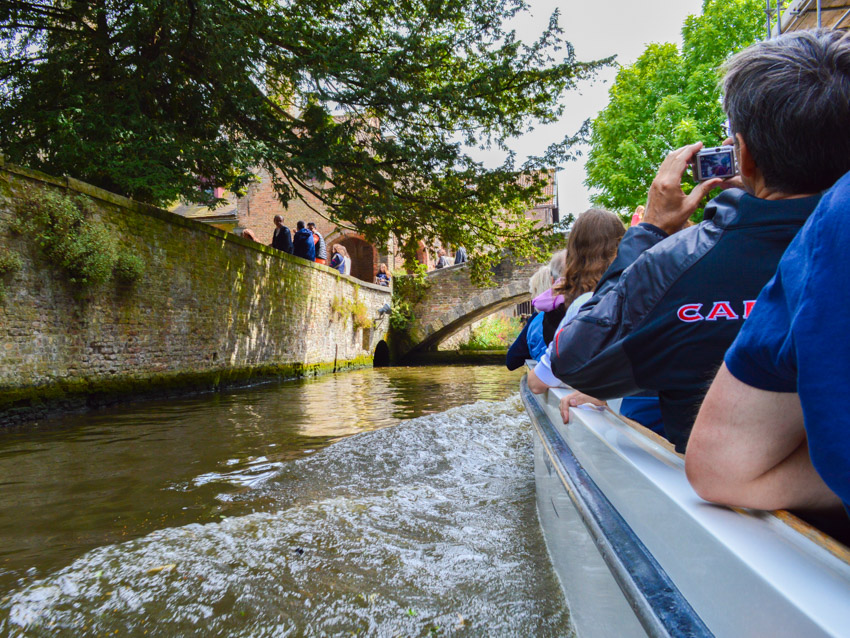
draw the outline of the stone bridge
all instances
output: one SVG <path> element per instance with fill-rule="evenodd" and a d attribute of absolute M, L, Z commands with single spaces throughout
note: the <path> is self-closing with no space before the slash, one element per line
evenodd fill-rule
<path fill-rule="evenodd" d="M 497 311 L 531 299 L 527 280 L 540 268 L 538 264 L 516 265 L 509 257 L 502 260 L 493 270 L 493 287 L 486 288 L 478 286 L 470 281 L 468 264 L 462 264 L 430 272 L 427 276 L 428 286 L 423 298 L 414 307 L 414 321 L 408 329 L 406 337 L 398 346 L 397 354 L 400 359 L 414 353 L 436 348 L 438 344 L 472 323 Z"/>

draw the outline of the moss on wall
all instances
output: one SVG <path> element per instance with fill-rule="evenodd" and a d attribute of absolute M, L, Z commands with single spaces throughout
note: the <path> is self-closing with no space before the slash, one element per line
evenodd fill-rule
<path fill-rule="evenodd" d="M 71 179 L 63 180 L 8 165 L 0 167 L 0 251 L 19 254 L 22 267 L 4 277 L 5 293 L 0 301 L 0 422 L 20 419 L 25 412 L 41 411 L 46 404 L 92 403 L 124 397 L 220 388 L 258 378 L 304 376 L 352 366 L 370 365 L 373 349 L 386 333 L 387 319 L 366 331 L 349 317 L 334 322 L 329 310 L 332 298 L 360 300 L 364 314 L 373 317 L 390 296 L 388 289 L 358 282 L 327 267 L 311 263 L 174 214 L 137 203 Z M 68 281 L 43 255 L 26 235 L 17 235 L 9 230 L 17 200 L 25 192 L 72 191 L 86 196 L 93 214 L 129 254 L 138 255 L 146 266 L 136 281 L 129 283 L 116 279 L 83 289 Z"/>

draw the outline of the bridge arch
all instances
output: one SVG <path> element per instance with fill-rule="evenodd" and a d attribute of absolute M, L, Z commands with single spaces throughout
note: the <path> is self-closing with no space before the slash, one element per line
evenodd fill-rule
<path fill-rule="evenodd" d="M 413 309 L 414 320 L 407 330 L 404 347 L 400 347 L 399 358 L 421 351 L 435 348 L 438 344 L 472 323 L 493 313 L 531 299 L 527 280 L 540 266 L 536 264 L 516 265 L 507 257 L 493 269 L 493 287 L 486 288 L 478 286 L 470 280 L 468 264 L 463 264 L 430 272 L 428 276 L 428 286 L 422 298 Z"/>

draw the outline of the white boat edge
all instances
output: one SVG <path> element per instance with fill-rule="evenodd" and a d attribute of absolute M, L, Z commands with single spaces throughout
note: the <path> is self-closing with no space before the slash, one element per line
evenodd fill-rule
<path fill-rule="evenodd" d="M 850 636 L 850 552 L 838 543 L 780 513 L 735 510 L 709 504 L 698 497 L 685 479 L 683 458 L 644 428 L 626 423 L 612 412 L 573 408 L 569 425 L 561 422 L 558 401 L 570 390 L 552 389 L 538 396 L 531 393 L 523 376 L 520 393 L 533 425 L 535 468 L 538 513 L 552 561 L 562 585 L 577 635 L 581 638 L 633 636 L 718 636 L 722 637 L 805 636 Z"/>

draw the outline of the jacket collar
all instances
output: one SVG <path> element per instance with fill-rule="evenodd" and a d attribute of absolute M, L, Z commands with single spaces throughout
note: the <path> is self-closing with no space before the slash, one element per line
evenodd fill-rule
<path fill-rule="evenodd" d="M 803 198 L 774 200 L 759 199 L 740 189 L 730 189 L 722 192 L 705 206 L 704 219 L 711 221 L 717 226 L 723 228 L 731 228 L 749 226 L 780 225 L 791 224 L 802 225 L 814 210 L 823 194 L 819 194 Z"/>

